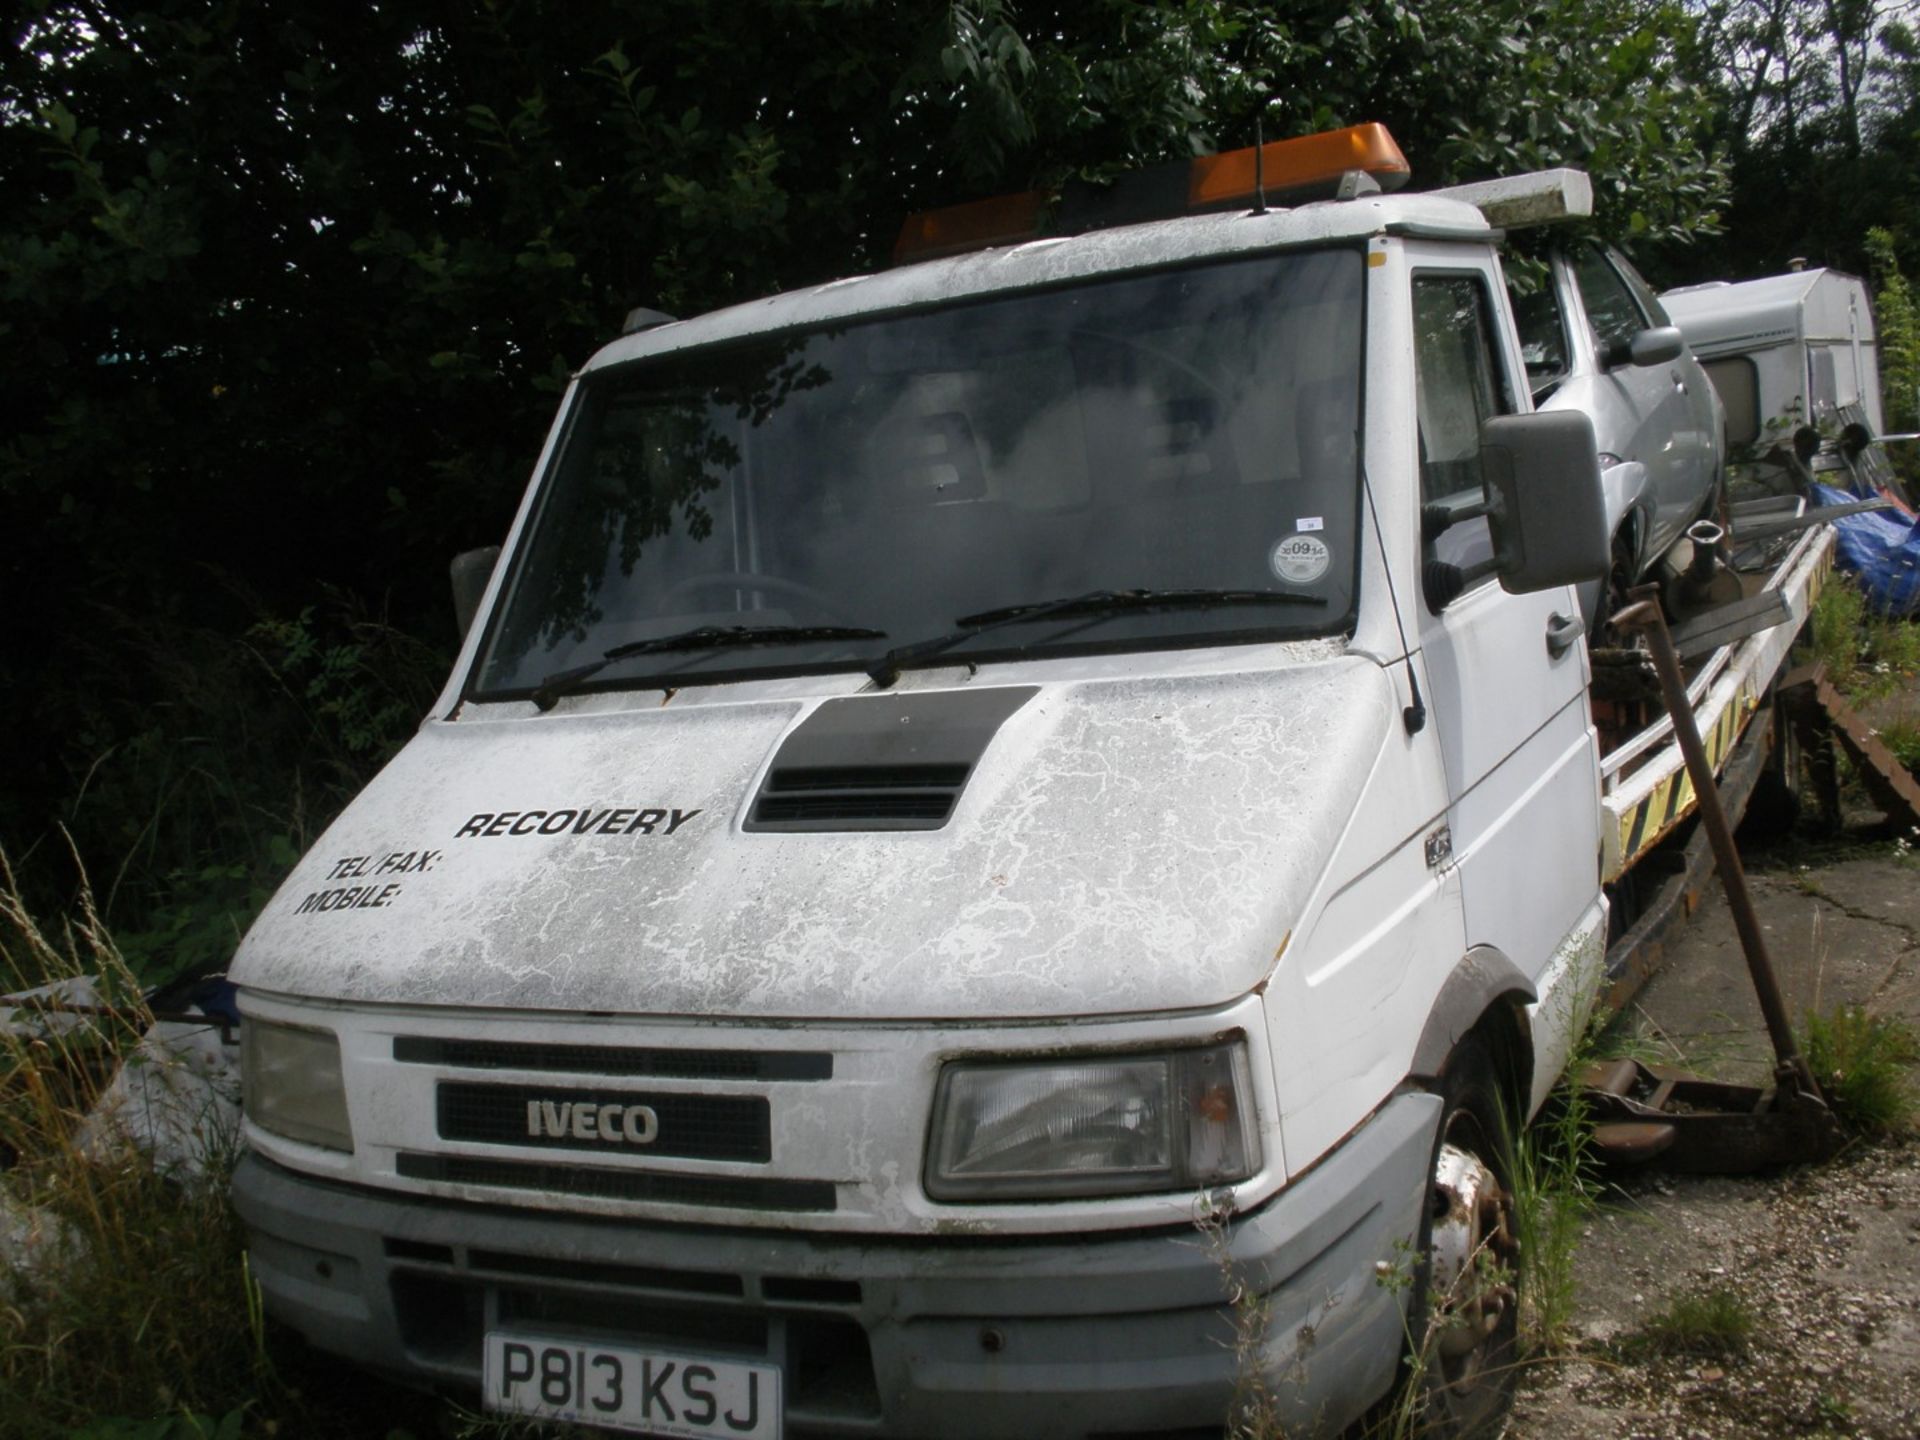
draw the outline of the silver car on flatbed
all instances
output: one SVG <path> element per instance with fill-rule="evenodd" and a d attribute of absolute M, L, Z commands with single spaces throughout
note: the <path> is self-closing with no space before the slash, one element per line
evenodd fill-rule
<path fill-rule="evenodd" d="M 1614 551 L 1612 586 L 1618 592 L 1647 574 L 1696 519 L 1714 518 L 1725 464 L 1724 406 L 1658 298 L 1625 258 L 1612 249 L 1584 246 L 1555 251 L 1547 261 L 1547 281 L 1526 294 L 1509 284 L 1535 407 L 1584 412 L 1594 423 Z M 1581 594 L 1590 627 L 1600 616 L 1602 596 L 1596 585 Z"/>

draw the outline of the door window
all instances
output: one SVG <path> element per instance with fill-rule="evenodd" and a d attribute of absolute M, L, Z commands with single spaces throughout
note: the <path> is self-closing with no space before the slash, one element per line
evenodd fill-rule
<path fill-rule="evenodd" d="M 1673 323 L 1658 297 L 1633 265 L 1619 252 L 1610 250 L 1607 255 L 1612 265 L 1619 273 L 1632 291 L 1641 309 L 1646 315 L 1650 325 L 1665 326 Z"/>
<path fill-rule="evenodd" d="M 1567 332 L 1560 296 L 1550 276 L 1527 294 L 1510 282 L 1509 293 L 1521 341 L 1523 359 L 1530 389 L 1537 404 L 1544 400 L 1567 375 L 1569 368 Z"/>
<path fill-rule="evenodd" d="M 1627 285 L 1599 251 L 1587 248 L 1574 257 L 1573 268 L 1592 330 L 1596 348 L 1603 353 L 1612 344 L 1626 340 L 1647 326 L 1647 319 Z"/>
<path fill-rule="evenodd" d="M 1457 511 L 1479 503 L 1484 497 L 1479 455 L 1481 426 L 1492 415 L 1510 413 L 1517 407 L 1497 352 L 1492 307 L 1486 280 L 1478 274 L 1417 275 L 1414 282 L 1415 358 L 1422 503 Z M 1490 559 L 1493 547 L 1487 522 L 1483 516 L 1453 524 L 1431 541 L 1430 557 L 1466 569 Z"/>

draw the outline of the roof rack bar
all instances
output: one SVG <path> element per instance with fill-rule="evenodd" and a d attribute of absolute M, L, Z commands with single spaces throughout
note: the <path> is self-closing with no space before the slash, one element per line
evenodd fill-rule
<path fill-rule="evenodd" d="M 1590 217 L 1593 212 L 1593 194 L 1590 180 L 1583 170 L 1558 168 L 1447 187 L 1427 193 L 1442 197 L 1460 200 L 1478 207 L 1493 227 L 1509 230 Z"/>

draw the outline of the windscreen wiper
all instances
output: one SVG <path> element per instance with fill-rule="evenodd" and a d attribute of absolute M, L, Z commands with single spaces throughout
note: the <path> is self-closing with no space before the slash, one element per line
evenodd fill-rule
<path fill-rule="evenodd" d="M 530 697 L 541 711 L 551 710 L 558 699 L 615 661 L 642 654 L 728 648 L 825 640 L 886 638 L 886 631 L 864 627 L 771 625 L 767 626 L 708 626 L 658 637 L 629 642 L 607 649 L 598 660 L 550 674 L 535 687 Z"/>
<path fill-rule="evenodd" d="M 982 633 L 1008 625 L 1055 616 L 1089 615 L 1094 616 L 1131 611 L 1198 609 L 1240 605 L 1327 605 L 1327 597 L 1306 592 L 1263 589 L 1148 589 L 1108 590 L 1101 589 L 1061 598 L 997 608 L 957 618 L 955 632 L 891 649 L 866 671 L 876 685 L 884 688 L 894 683 L 905 666 L 944 651 Z"/>

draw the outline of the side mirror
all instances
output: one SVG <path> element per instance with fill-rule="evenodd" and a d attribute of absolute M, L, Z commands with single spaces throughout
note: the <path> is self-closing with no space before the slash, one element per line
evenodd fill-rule
<path fill-rule="evenodd" d="M 1580 412 L 1563 411 L 1494 417 L 1481 428 L 1481 463 L 1494 549 L 1493 565 L 1503 588 L 1517 595 L 1590 581 L 1607 575 L 1610 563 L 1610 544 L 1594 432 L 1590 419 Z"/>
<path fill-rule="evenodd" d="M 470 629 L 502 548 L 496 545 L 463 552 L 455 557 L 450 564 L 450 576 L 456 622 L 459 636 L 463 639 Z"/>
<path fill-rule="evenodd" d="M 1684 337 L 1677 326 L 1664 326 L 1641 330 L 1628 337 L 1608 345 L 1599 357 L 1602 368 L 1608 370 L 1623 366 L 1646 367 L 1669 362 L 1680 357 L 1685 347 Z"/>

